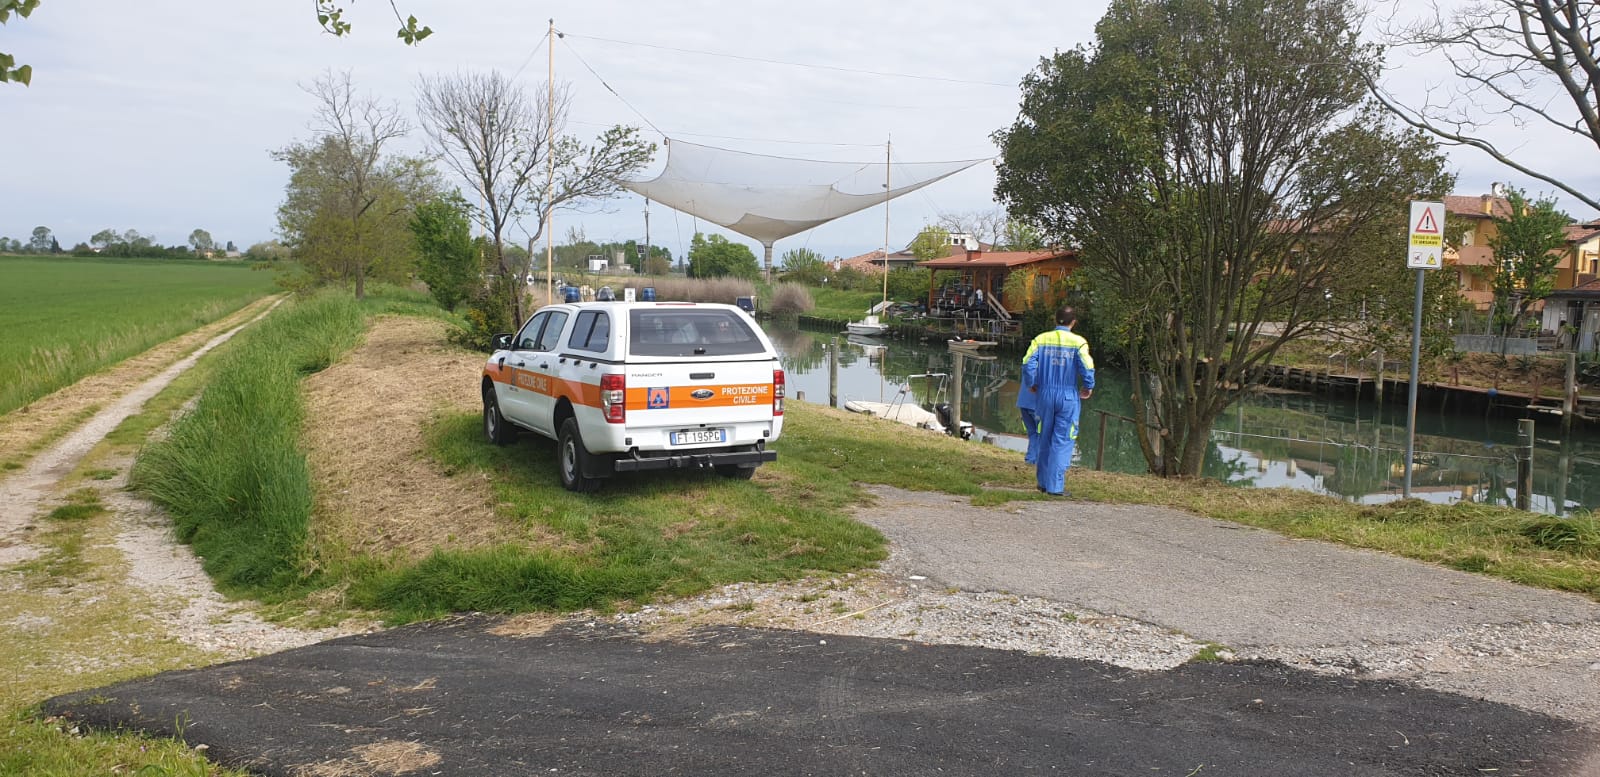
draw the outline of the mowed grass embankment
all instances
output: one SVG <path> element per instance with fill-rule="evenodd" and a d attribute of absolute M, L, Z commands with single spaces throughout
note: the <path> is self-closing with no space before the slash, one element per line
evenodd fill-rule
<path fill-rule="evenodd" d="M 0 416 L 79 379 L 236 310 L 275 290 L 271 273 L 254 272 L 245 264 L 189 261 L 58 259 L 0 257 L 0 331 L 7 335 L 0 339 Z"/>
<path fill-rule="evenodd" d="M 978 506 L 1037 499 L 1032 472 L 1016 453 L 902 429 L 894 424 L 792 402 L 778 462 L 764 467 L 754 482 L 733 482 L 693 472 L 614 477 L 599 494 L 578 497 L 559 488 L 552 443 L 530 435 L 507 449 L 483 441 L 476 413 L 446 412 L 429 424 L 427 454 L 445 471 L 490 482 L 497 519 L 525 541 L 483 547 L 442 548 L 424 557 L 385 552 L 381 540 L 359 551 L 323 544 L 310 529 L 316 499 L 300 443 L 300 378 L 329 364 L 364 328 L 363 307 L 338 297 L 304 302 L 252 336 L 168 441 L 149 447 L 135 472 L 137 484 L 173 511 L 182 538 L 193 543 L 224 590 L 274 601 L 321 588 L 343 588 L 347 604 L 379 611 L 395 623 L 460 611 L 513 612 L 623 606 L 665 596 L 683 596 L 735 581 L 770 581 L 860 569 L 885 556 L 884 538 L 851 518 L 867 482 L 970 496 Z M 1320 496 L 1077 470 L 1069 476 L 1075 494 L 1098 501 L 1165 505 L 1304 537 L 1381 550 L 1539 586 L 1600 596 L 1600 538 L 1592 517 L 1561 521 L 1500 508 L 1409 503 L 1365 508 Z"/>
<path fill-rule="evenodd" d="M 167 436 L 145 447 L 131 472 L 131 485 L 168 511 L 179 539 L 192 545 L 220 590 L 268 599 L 284 596 L 309 582 L 301 569 L 313 503 L 310 471 L 299 444 L 304 411 L 300 379 L 327 367 L 361 338 L 367 317 L 362 305 L 344 294 L 326 293 L 290 304 L 237 337 L 234 345 L 220 358 L 192 410 L 177 419 Z"/>

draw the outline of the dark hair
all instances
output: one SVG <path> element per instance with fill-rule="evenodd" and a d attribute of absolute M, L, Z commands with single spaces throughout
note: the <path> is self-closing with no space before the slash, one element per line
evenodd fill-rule
<path fill-rule="evenodd" d="M 1063 305 L 1056 313 L 1055 318 L 1057 325 L 1064 326 L 1069 325 L 1076 321 L 1077 316 L 1074 308 L 1069 305 Z"/>

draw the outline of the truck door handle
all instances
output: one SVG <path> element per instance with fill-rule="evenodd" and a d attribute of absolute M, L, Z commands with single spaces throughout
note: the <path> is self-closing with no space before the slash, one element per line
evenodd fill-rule
<path fill-rule="evenodd" d="M 544 362 L 539 365 L 540 369 L 547 369 L 549 368 L 549 364 L 548 362 Z"/>
<path fill-rule="evenodd" d="M 525 362 L 519 361 L 515 363 L 515 366 L 521 367 L 526 366 Z"/>

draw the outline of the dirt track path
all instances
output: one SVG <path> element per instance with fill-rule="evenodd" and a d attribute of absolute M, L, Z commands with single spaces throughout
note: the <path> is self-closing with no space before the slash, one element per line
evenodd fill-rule
<path fill-rule="evenodd" d="M 154 506 L 125 489 L 132 456 L 124 452 L 97 462 L 110 476 L 78 485 L 91 490 L 111 514 L 82 528 L 92 567 L 65 585 L 56 580 L 33 592 L 39 603 L 29 606 L 29 596 L 16 596 L 17 613 L 6 607 L 8 620 L 46 633 L 65 625 L 64 611 L 81 617 L 107 599 L 116 599 L 129 617 L 154 640 L 172 639 L 220 658 L 236 658 L 298 646 L 349 631 L 305 631 L 272 625 L 258 617 L 250 604 L 227 601 L 217 593 L 192 552 L 173 538 L 169 520 Z M 25 578 L 26 563 L 53 552 L 52 543 L 38 539 L 61 528 L 42 516 L 65 497 L 63 481 L 108 434 L 205 355 L 272 311 L 285 299 L 281 297 L 254 304 L 234 315 L 163 344 L 120 365 L 47 397 L 29 408 L 34 417 L 5 427 L 15 437 L 19 426 L 30 427 L 37 436 L 99 404 L 100 408 L 91 418 L 33 457 L 23 468 L 0 480 L 0 573 L 17 572 Z M 66 643 L 58 648 L 68 673 L 104 662 Z M 51 670 L 51 664 L 15 667 L 19 675 Z M 5 587 L 22 586 L 14 576 Z"/>
<path fill-rule="evenodd" d="M 48 497 L 54 493 L 57 485 L 95 445 L 208 352 L 230 339 L 245 327 L 263 317 L 283 301 L 281 297 L 248 320 L 212 338 L 186 356 L 109 403 L 88 421 L 34 459 L 20 471 L 0 482 L 0 565 L 12 564 L 33 557 L 38 551 L 27 543 L 25 535 Z"/>

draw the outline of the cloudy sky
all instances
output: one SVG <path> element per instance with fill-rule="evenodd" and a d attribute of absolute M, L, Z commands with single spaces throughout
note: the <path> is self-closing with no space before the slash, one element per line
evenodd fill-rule
<path fill-rule="evenodd" d="M 315 101 L 300 88 L 327 70 L 349 70 L 358 89 L 397 103 L 410 116 L 418 75 L 497 69 L 536 91 L 547 79 L 549 18 L 566 36 L 554 45 L 556 80 L 571 83 L 574 97 L 569 133 L 587 137 L 618 122 L 642 126 L 648 139 L 673 138 L 759 153 L 822 159 L 876 161 L 891 136 L 896 163 L 990 157 L 997 153 L 989 136 L 1015 118 L 1019 81 L 1044 55 L 1090 41 L 1105 4 L 1099 0 L 888 3 L 828 0 L 805 2 L 679 0 L 674 3 L 393 0 L 437 32 L 416 48 L 398 43 L 390 4 L 381 0 L 345 0 L 354 34 L 339 40 L 321 32 L 309 1 L 273 0 L 213 4 L 179 0 L 120 2 L 45 0 L 32 17 L 0 26 L 0 48 L 35 68 L 32 86 L 0 85 L 0 184 L 7 195 L 0 211 L 0 235 L 25 240 L 38 224 L 50 227 L 65 247 L 87 239 L 98 229 L 137 230 L 167 244 L 183 243 L 197 226 L 240 247 L 271 238 L 287 172 L 268 152 L 308 136 Z M 891 243 L 902 245 L 941 213 L 992 210 L 993 167 L 984 163 L 891 204 Z M 876 207 L 780 242 L 778 252 L 805 245 L 828 256 L 863 253 L 883 243 L 884 210 Z M 642 201 L 632 195 L 557 217 L 557 239 L 576 225 L 593 241 L 642 238 Z M 1594 150 L 1542 130 L 1498 126 L 1498 140 L 1547 166 L 1593 169 Z M 1536 191 L 1546 188 L 1502 169 L 1476 152 L 1456 149 L 1450 157 L 1461 177 L 1456 193 L 1477 195 L 1502 180 Z M 696 226 L 691 217 L 656 206 L 651 209 L 651 240 L 681 256 Z M 1418 59 L 1392 63 L 1390 86 L 1401 95 L 1417 95 L 1440 79 L 1440 69 Z M 422 152 L 419 130 L 400 149 Z"/>

